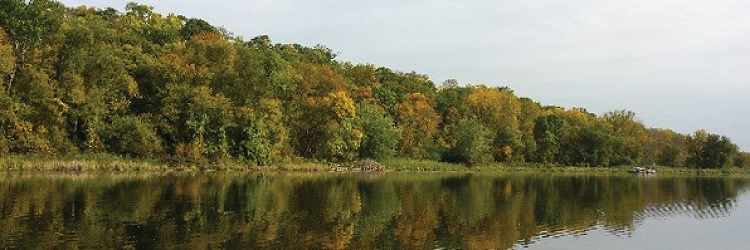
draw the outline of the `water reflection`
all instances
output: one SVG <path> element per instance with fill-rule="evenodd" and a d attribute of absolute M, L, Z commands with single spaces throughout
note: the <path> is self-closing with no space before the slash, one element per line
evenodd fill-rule
<path fill-rule="evenodd" d="M 627 236 L 646 218 L 684 216 L 706 219 L 729 216 L 736 203 L 736 197 L 748 187 L 748 178 L 671 177 L 641 178 L 627 175 L 617 176 L 528 174 L 487 175 L 467 174 L 408 174 L 395 173 L 386 175 L 287 174 L 96 175 L 70 176 L 0 174 L 0 248 L 111 248 L 134 247 L 140 249 L 187 248 L 212 248 L 373 249 L 432 249 L 437 248 L 504 249 L 519 245 L 528 245 L 544 238 L 566 235 L 582 235 L 594 229 Z"/>

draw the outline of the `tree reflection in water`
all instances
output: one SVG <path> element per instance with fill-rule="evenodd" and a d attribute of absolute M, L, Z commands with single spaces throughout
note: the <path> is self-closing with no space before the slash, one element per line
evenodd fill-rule
<path fill-rule="evenodd" d="M 626 175 L 478 174 L 432 174 L 396 173 L 377 175 L 335 174 L 274 174 L 266 175 L 218 173 L 213 174 L 158 175 L 154 174 L 106 175 L 35 175 L 5 174 L 0 177 L 0 248 L 165 248 L 226 248 L 361 249 L 438 248 L 501 249 L 533 243 L 541 238 L 583 234 L 593 229 L 601 229 L 616 235 L 629 235 L 645 218 L 689 215 L 701 220 L 727 216 L 736 203 L 735 198 L 748 187 L 748 178 L 668 177 L 642 178 Z"/>

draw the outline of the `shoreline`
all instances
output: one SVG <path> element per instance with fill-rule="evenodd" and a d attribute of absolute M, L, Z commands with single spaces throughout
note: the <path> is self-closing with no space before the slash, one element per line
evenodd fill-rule
<path fill-rule="evenodd" d="M 377 171 L 369 171 L 357 166 L 358 162 L 343 164 L 298 160 L 278 163 L 269 166 L 257 166 L 239 161 L 226 161 L 204 164 L 177 162 L 167 162 L 154 159 L 142 159 L 128 158 L 107 154 L 81 154 L 79 155 L 59 156 L 15 155 L 0 157 L 0 171 L 9 172 L 299 172 L 322 173 L 381 172 L 454 172 L 477 173 L 512 173 L 516 172 L 541 173 L 604 173 L 641 175 L 645 176 L 662 174 L 675 175 L 705 174 L 712 175 L 743 174 L 750 175 L 750 169 L 738 168 L 702 169 L 678 167 L 652 166 L 658 172 L 654 174 L 635 174 L 627 172 L 634 166 L 602 167 L 581 167 L 534 163 L 492 163 L 479 166 L 469 166 L 462 164 L 441 162 L 430 160 L 420 160 L 399 158 L 381 161 L 378 165 Z"/>

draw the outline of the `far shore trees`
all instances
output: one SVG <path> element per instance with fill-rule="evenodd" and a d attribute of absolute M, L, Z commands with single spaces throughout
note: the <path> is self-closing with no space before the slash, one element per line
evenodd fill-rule
<path fill-rule="evenodd" d="M 231 160 L 253 165 L 269 165 L 285 161 L 299 160 L 344 163 L 365 159 L 405 158 L 459 162 L 474 166 L 495 162 L 530 162 L 554 165 L 586 166 L 655 165 L 703 168 L 749 167 L 750 158 L 726 137 L 700 130 L 688 136 L 671 130 L 647 128 L 631 110 L 616 110 L 598 115 L 581 108 L 565 108 L 542 105 L 530 98 L 517 96 L 510 88 L 477 84 L 464 86 L 452 78 L 437 86 L 425 75 L 414 72 L 403 72 L 370 64 L 356 64 L 337 60 L 334 51 L 321 45 L 280 44 L 263 35 L 246 40 L 203 20 L 172 14 L 164 15 L 145 5 L 128 3 L 123 13 L 111 8 L 67 7 L 50 0 L 5 0 L 0 5 L 0 156 L 19 154 L 61 155 L 92 152 L 195 164 L 210 164 Z"/>

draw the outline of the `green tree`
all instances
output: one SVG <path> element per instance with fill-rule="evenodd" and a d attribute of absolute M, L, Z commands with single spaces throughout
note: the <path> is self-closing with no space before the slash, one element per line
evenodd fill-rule
<path fill-rule="evenodd" d="M 666 145 L 661 148 L 659 153 L 657 157 L 656 163 L 663 166 L 682 166 L 683 151 L 679 148 L 678 148 L 673 145 Z"/>
<path fill-rule="evenodd" d="M 260 166 L 264 166 L 270 163 L 271 159 L 269 144 L 265 139 L 269 136 L 269 132 L 263 128 L 252 114 L 248 114 L 244 115 L 239 115 L 241 117 L 239 134 L 234 134 L 233 137 L 238 140 L 239 151 L 237 155 L 254 162 Z"/>
<path fill-rule="evenodd" d="M 49 145 L 44 138 L 40 137 L 36 130 L 37 130 L 29 120 L 29 116 L 33 114 L 31 107 L 10 96 L 5 91 L 0 91 L 0 135 L 0 154 L 2 156 L 14 153 L 46 153 L 50 151 Z"/>
<path fill-rule="evenodd" d="M 58 84 L 57 98 L 70 108 L 65 115 L 67 120 L 74 125 L 67 129 L 74 142 L 84 149 L 96 151 L 105 148 L 99 137 L 100 133 L 106 126 L 108 119 L 126 114 L 133 99 L 139 95 L 139 86 L 133 74 L 138 64 L 143 57 L 142 51 L 128 44 L 118 44 L 118 30 L 112 28 L 109 22 L 96 15 L 87 15 L 87 9 L 76 9 L 75 13 L 82 16 L 65 23 L 70 28 L 65 31 L 65 41 L 60 51 L 57 67 Z"/>
<path fill-rule="evenodd" d="M 382 67 L 376 70 L 376 74 L 380 85 L 373 90 L 374 93 L 386 110 L 390 112 L 393 117 L 397 116 L 396 106 L 401 102 L 405 100 L 407 96 L 413 93 L 417 93 L 421 94 L 430 100 L 433 100 L 437 90 L 433 83 L 429 79 L 426 75 L 418 74 L 414 72 L 408 73 L 399 72 Z"/>
<path fill-rule="evenodd" d="M 378 81 L 376 67 L 372 65 L 366 64 L 353 65 L 350 63 L 343 63 L 340 70 L 343 77 L 344 76 L 347 87 L 353 95 L 353 99 L 357 102 L 375 102 L 376 100 L 372 90 L 380 86 Z"/>
<path fill-rule="evenodd" d="M 734 167 L 741 168 L 746 168 L 750 167 L 750 153 L 745 152 L 741 152 L 737 154 L 736 154 L 733 160 L 733 163 Z"/>
<path fill-rule="evenodd" d="M 283 123 L 283 115 L 281 111 L 281 104 L 279 100 L 273 99 L 261 99 L 258 106 L 255 109 L 251 108 L 240 108 L 237 114 L 237 126 L 231 136 L 234 140 L 236 154 L 245 158 L 253 161 L 262 166 L 279 161 L 285 155 L 288 150 L 288 141 L 289 139 L 287 129 Z"/>
<path fill-rule="evenodd" d="M 401 136 L 393 121 L 382 108 L 376 105 L 367 103 L 359 103 L 357 106 L 358 114 L 356 125 L 362 129 L 363 135 L 361 139 L 359 154 L 360 158 L 382 159 L 391 157 L 395 154 L 397 146 Z"/>
<path fill-rule="evenodd" d="M 473 166 L 479 165 L 492 161 L 492 145 L 494 134 L 489 130 L 483 127 L 479 121 L 473 118 L 464 118 L 459 121 L 456 126 L 455 139 L 456 137 L 456 146 L 452 148 L 447 156 L 449 161 L 463 162 Z"/>
<path fill-rule="evenodd" d="M 46 73 L 35 68 L 22 69 L 23 74 L 19 74 L 18 83 L 15 87 L 18 91 L 17 95 L 19 99 L 34 109 L 29 117 L 31 122 L 33 122 L 35 126 L 48 128 L 49 126 L 62 124 L 62 116 L 68 109 L 68 105 L 64 103 L 56 97 L 55 88 L 55 81 Z"/>
<path fill-rule="evenodd" d="M 727 137 L 709 133 L 704 130 L 699 130 L 687 138 L 687 147 L 689 156 L 687 160 L 688 165 L 699 168 L 720 168 L 728 166 L 731 163 L 732 157 L 738 153 L 738 147 Z"/>
<path fill-rule="evenodd" d="M 647 129 L 648 137 L 646 142 L 643 146 L 644 164 L 657 164 L 663 166 L 681 167 L 685 165 L 685 156 L 686 158 L 685 146 L 686 136 L 668 129 Z"/>
<path fill-rule="evenodd" d="M 289 51 L 283 50 L 277 46 L 273 46 L 270 39 L 266 36 L 259 36 L 246 43 L 237 46 L 237 61 L 235 67 L 239 75 L 238 85 L 228 89 L 225 94 L 238 104 L 242 104 L 263 98 L 286 100 L 292 99 L 297 87 L 302 80 L 302 76 L 299 72 L 298 67 L 295 67 L 293 58 L 285 58 L 284 53 Z"/>
<path fill-rule="evenodd" d="M 218 33 L 218 29 L 213 26 L 204 20 L 195 18 L 188 18 L 184 23 L 182 27 L 179 32 L 183 40 L 188 40 L 195 35 L 207 33 Z"/>
<path fill-rule="evenodd" d="M 164 120 L 161 129 L 165 136 L 165 142 L 175 155 L 186 160 L 201 162 L 208 160 L 217 160 L 229 156 L 229 139 L 227 135 L 228 130 L 234 125 L 232 107 L 228 99 L 219 94 L 211 94 L 209 88 L 205 86 L 199 87 L 193 87 L 187 84 L 169 84 L 166 89 L 168 94 L 165 100 L 165 105 L 162 109 L 159 119 Z"/>
<path fill-rule="evenodd" d="M 704 162 L 703 166 L 716 167 L 727 167 L 731 163 L 732 157 L 738 153 L 738 147 L 727 137 L 713 134 L 709 136 L 701 158 Z"/>
<path fill-rule="evenodd" d="M 128 116 L 123 117 L 116 117 L 112 119 L 110 124 L 102 131 L 103 142 L 107 147 L 107 151 L 132 157 L 147 158 L 158 158 L 163 151 L 161 140 L 157 135 L 155 130 L 149 122 L 140 117 Z"/>
<path fill-rule="evenodd" d="M 467 116 L 468 112 L 466 105 L 466 97 L 471 93 L 472 89 L 467 87 L 457 87 L 458 83 L 447 82 L 446 87 L 440 89 L 437 95 L 436 102 L 436 111 L 441 115 L 440 132 L 440 138 L 438 142 L 441 146 L 449 149 L 455 146 L 456 142 L 455 138 L 456 126 L 459 121 Z"/>
<path fill-rule="evenodd" d="M 14 84 L 16 75 L 20 69 L 26 67 L 31 54 L 36 50 L 57 27 L 57 19 L 51 11 L 58 3 L 53 1 L 43 0 L 32 0 L 28 1 L 16 0 L 8 0 L 0 2 L 0 25 L 7 33 L 12 45 L 15 58 L 14 65 L 10 74 L 6 89 L 10 91 Z"/>
<path fill-rule="evenodd" d="M 534 130 L 534 137 L 537 145 L 536 156 L 536 161 L 544 163 L 554 163 L 558 157 L 561 145 L 561 140 L 565 131 L 567 122 L 562 118 L 556 115 L 547 115 L 545 116 L 541 116 L 536 119 Z"/>
<path fill-rule="evenodd" d="M 603 114 L 602 119 L 612 127 L 614 139 L 618 141 L 618 148 L 616 148 L 617 154 L 614 160 L 613 164 L 618 165 L 637 164 L 641 162 L 643 151 L 643 146 L 647 144 L 648 136 L 645 126 L 639 121 L 637 119 L 634 112 L 626 110 L 616 110 Z"/>
<path fill-rule="evenodd" d="M 616 153 L 615 149 L 615 145 L 610 134 L 606 127 L 602 126 L 585 126 L 583 127 L 573 127 L 566 131 L 561 141 L 561 152 L 564 158 L 562 162 L 566 164 L 590 167 L 602 167 L 611 166 Z"/>
<path fill-rule="evenodd" d="M 521 135 L 522 152 L 517 153 L 523 155 L 526 161 L 532 161 L 536 158 L 534 155 L 537 149 L 534 130 L 535 131 L 536 119 L 542 115 L 542 109 L 540 104 L 529 98 L 519 98 L 520 109 L 519 118 L 519 128 Z"/>

